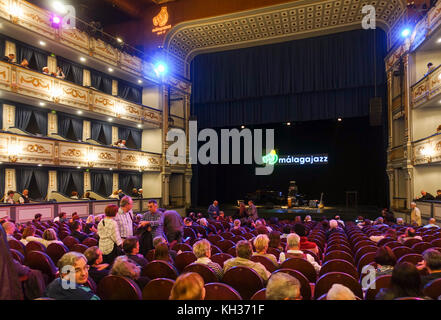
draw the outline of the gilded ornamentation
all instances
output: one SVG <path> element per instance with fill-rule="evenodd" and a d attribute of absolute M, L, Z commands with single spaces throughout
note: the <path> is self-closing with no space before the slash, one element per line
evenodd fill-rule
<path fill-rule="evenodd" d="M 441 151 L 441 141 L 437 143 L 435 147 L 436 151 Z"/>
<path fill-rule="evenodd" d="M 23 83 L 30 83 L 35 87 L 37 88 L 40 87 L 44 89 L 49 89 L 50 87 L 50 85 L 45 83 L 43 80 L 33 77 L 26 79 L 22 76 L 21 75 L 20 82 Z"/>
<path fill-rule="evenodd" d="M 2 71 L 1 70 L 0 75 L 3 76 L 3 77 L 6 81 L 6 71 Z"/>
<path fill-rule="evenodd" d="M 149 118 L 155 120 L 160 120 L 159 115 L 153 112 L 147 112 L 145 111 L 144 113 L 144 117 L 147 118 Z"/>
<path fill-rule="evenodd" d="M 129 105 L 130 106 L 126 106 L 126 111 L 127 109 L 129 113 L 139 115 L 139 113 L 140 113 L 138 109 L 134 107 Z"/>
<path fill-rule="evenodd" d="M 96 103 L 100 103 L 104 105 L 105 106 L 109 105 L 110 106 L 114 106 L 114 101 L 110 100 L 106 98 L 96 98 L 95 101 Z"/>
<path fill-rule="evenodd" d="M 77 90 L 72 88 L 68 88 L 68 89 L 63 88 L 63 90 L 67 95 L 71 95 L 74 98 L 86 99 L 86 95 L 85 94 L 81 95 L 81 93 Z"/>
<path fill-rule="evenodd" d="M 67 150 L 61 154 L 68 157 L 75 157 L 77 158 L 82 157 L 82 153 L 81 150 L 75 149 L 69 149 Z"/>
<path fill-rule="evenodd" d="M 50 153 L 50 151 L 46 149 L 41 145 L 37 144 L 32 144 L 27 146 L 27 150 L 28 152 L 32 152 L 48 154 Z"/>
<path fill-rule="evenodd" d="M 149 165 L 150 164 L 159 165 L 159 160 L 156 158 L 148 158 Z"/>
<path fill-rule="evenodd" d="M 80 33 L 76 31 L 67 30 L 65 31 L 64 32 L 64 33 L 73 38 L 76 40 L 83 42 L 87 41 L 88 40 L 80 36 Z"/>
<path fill-rule="evenodd" d="M 30 18 L 38 23 L 44 23 L 44 24 L 48 22 L 46 20 L 41 18 L 39 15 L 32 13 L 26 13 L 26 16 L 30 17 Z"/>
<path fill-rule="evenodd" d="M 103 152 L 99 154 L 98 158 L 102 160 L 115 160 L 114 156 L 113 158 L 112 155 L 112 154 L 105 152 Z"/>
<path fill-rule="evenodd" d="M 131 155 L 127 155 L 123 160 L 123 161 L 132 162 L 136 162 L 137 160 L 135 156 Z"/>

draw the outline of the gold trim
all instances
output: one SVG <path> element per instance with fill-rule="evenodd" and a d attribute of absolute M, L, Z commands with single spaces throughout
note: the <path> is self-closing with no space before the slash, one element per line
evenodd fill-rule
<path fill-rule="evenodd" d="M 68 149 L 68 150 L 62 153 L 62 155 L 69 157 L 82 157 L 82 153 L 81 150 L 75 149 Z"/>
<path fill-rule="evenodd" d="M 32 77 L 29 79 L 24 79 L 23 75 L 22 77 L 21 75 L 20 81 L 21 83 L 25 82 L 26 83 L 30 83 L 35 87 L 37 88 L 40 87 L 44 89 L 49 89 L 50 87 L 50 85 L 49 84 L 45 85 L 44 84 L 43 80 L 33 77 Z"/>
<path fill-rule="evenodd" d="M 50 153 L 50 151 L 44 148 L 44 146 L 37 144 L 32 144 L 27 146 L 27 150 L 28 152 L 32 152 L 48 154 Z"/>

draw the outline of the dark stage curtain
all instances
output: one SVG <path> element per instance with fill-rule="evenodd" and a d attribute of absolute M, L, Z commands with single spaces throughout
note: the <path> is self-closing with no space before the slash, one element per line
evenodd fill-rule
<path fill-rule="evenodd" d="M 57 63 L 62 69 L 66 77 L 65 79 L 73 82 L 78 85 L 83 85 L 83 67 L 71 61 L 65 59 L 61 57 L 57 57 Z"/>
<path fill-rule="evenodd" d="M 197 116 L 199 127 L 217 127 L 293 121 L 304 121 L 365 116 L 369 111 L 369 98 L 374 96 L 374 74 L 376 62 L 378 97 L 384 92 L 386 80 L 384 64 L 384 58 L 386 54 L 386 34 L 379 29 L 375 31 L 359 30 L 319 37 L 244 49 L 199 55 L 193 60 L 191 68 L 193 86 L 192 103 L 192 114 Z M 373 53 L 376 45 L 376 55 Z"/>
<path fill-rule="evenodd" d="M 63 194 L 64 194 L 68 196 L 71 196 L 66 194 L 70 179 L 72 179 L 73 183 L 75 186 L 75 188 L 79 195 L 79 197 L 82 197 L 84 190 L 84 182 L 83 173 L 82 171 L 74 170 L 68 170 L 64 169 L 62 170 L 58 170 L 57 173 L 57 181 L 58 191 Z"/>
<path fill-rule="evenodd" d="M 47 196 L 48 182 L 48 169 L 26 168 L 22 168 L 18 167 L 16 170 L 16 181 L 17 191 L 21 192 L 25 189 L 29 189 L 31 181 L 34 176 L 37 185 L 38 190 L 43 199 Z"/>
<path fill-rule="evenodd" d="M 102 172 L 91 172 L 91 179 L 92 189 L 94 192 L 98 192 L 101 186 L 101 184 L 104 184 L 104 186 L 106 193 L 106 194 L 102 196 L 107 196 L 111 195 L 112 191 L 113 183 L 113 177 L 112 173 Z"/>
<path fill-rule="evenodd" d="M 119 139 L 126 140 L 128 140 L 129 136 L 131 135 L 136 146 L 136 149 L 140 149 L 141 147 L 142 131 L 140 130 L 135 129 L 126 127 L 118 127 L 118 135 Z"/>
<path fill-rule="evenodd" d="M 5 55 L 6 39 L 7 38 L 4 38 L 1 34 L 0 36 L 0 56 L 3 58 Z"/>
<path fill-rule="evenodd" d="M 66 138 L 69 131 L 69 128 L 72 127 L 74 133 L 76 138 L 76 140 L 82 140 L 83 128 L 83 121 L 81 118 L 77 118 L 74 116 L 62 113 L 57 113 L 58 125 L 58 134 Z"/>
<path fill-rule="evenodd" d="M 119 188 L 123 190 L 126 194 L 130 195 L 132 190 L 128 187 L 131 181 L 133 187 L 138 189 L 142 187 L 142 174 L 130 173 L 125 172 L 119 174 Z"/>
<path fill-rule="evenodd" d="M 95 70 L 91 70 L 91 86 L 98 90 L 108 94 L 112 94 L 112 78 L 109 76 L 101 72 Z"/>
<path fill-rule="evenodd" d="M 57 190 L 62 194 L 66 194 L 67 189 L 71 175 L 71 171 L 59 170 L 57 172 Z"/>
<path fill-rule="evenodd" d="M 35 110 L 33 111 L 36 121 L 36 122 L 41 134 L 47 136 L 48 117 L 48 113 L 44 111 L 39 111 Z"/>
<path fill-rule="evenodd" d="M 123 99 L 131 101 L 135 103 L 141 104 L 142 102 L 142 88 L 123 80 L 119 79 L 118 80 L 118 96 L 122 98 Z"/>
<path fill-rule="evenodd" d="M 3 104 L 0 100 L 0 114 L 1 116 L 2 115 L 1 117 L 0 115 L 0 124 L 0 128 L 3 128 L 3 108 Z"/>
<path fill-rule="evenodd" d="M 17 42 L 15 40 L 16 44 L 17 53 L 17 57 L 16 59 L 17 63 L 21 63 L 23 59 L 27 59 L 30 62 L 33 57 L 34 57 L 36 65 L 37 71 L 42 72 L 42 68 L 48 65 L 47 64 L 48 53 L 39 49 L 23 43 Z"/>
<path fill-rule="evenodd" d="M 92 121 L 91 124 L 91 138 L 94 140 L 98 141 L 98 140 L 101 130 L 103 130 L 106 142 L 107 146 L 108 145 L 112 144 L 112 126 L 101 122 L 96 121 Z"/>
<path fill-rule="evenodd" d="M 42 111 L 19 104 L 15 104 L 16 109 L 15 114 L 15 126 L 22 130 L 26 130 L 29 124 L 32 114 L 34 114 L 35 120 L 41 134 L 43 135 L 47 135 L 47 130 L 48 122 L 47 113 L 46 111 Z"/>

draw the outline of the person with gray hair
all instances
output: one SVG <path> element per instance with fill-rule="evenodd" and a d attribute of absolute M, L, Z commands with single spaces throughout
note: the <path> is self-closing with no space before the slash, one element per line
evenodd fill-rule
<path fill-rule="evenodd" d="M 428 283 L 433 280 L 441 278 L 441 253 L 435 249 L 431 248 L 424 251 L 422 255 L 423 260 L 417 264 L 417 269 L 421 270 L 426 269 L 429 274 L 421 277 L 423 287 Z"/>
<path fill-rule="evenodd" d="M 52 281 L 46 289 L 44 296 L 57 300 L 100 300 L 89 287 L 85 285 L 88 281 L 89 273 L 88 275 L 89 268 L 86 257 L 80 253 L 71 251 L 65 254 L 61 257 L 57 264 L 59 271 L 60 277 Z"/>
<path fill-rule="evenodd" d="M 335 283 L 328 292 L 326 298 L 326 300 L 356 300 L 356 297 L 354 293 L 348 288 L 347 287 L 340 284 Z"/>
<path fill-rule="evenodd" d="M 382 226 L 388 227 L 388 225 L 384 223 L 384 221 L 383 217 L 378 217 L 375 221 L 373 226 L 376 228 L 377 228 L 384 227 Z"/>
<path fill-rule="evenodd" d="M 144 286 L 151 280 L 147 277 L 141 277 L 141 267 L 134 262 L 126 256 L 118 256 L 115 260 L 110 271 L 110 275 L 125 277 L 132 280 L 136 282 L 140 288 L 144 288 Z"/>
<path fill-rule="evenodd" d="M 13 235 L 16 229 L 15 223 L 7 221 L 3 225 L 4 230 L 6 234 L 8 242 L 10 240 L 16 240 L 14 236 Z"/>
<path fill-rule="evenodd" d="M 403 225 L 404 225 L 404 221 L 403 218 L 397 218 L 396 221 L 397 225 L 400 225 L 398 226 Z"/>
<path fill-rule="evenodd" d="M 410 206 L 411 208 L 411 223 L 412 225 L 421 226 L 422 223 L 421 218 L 421 212 L 419 208 L 417 206 L 415 202 L 411 202 Z"/>
<path fill-rule="evenodd" d="M 297 279 L 290 275 L 286 273 L 280 272 L 272 274 L 268 281 L 266 288 L 266 300 L 301 300 L 301 287 L 300 283 Z"/>
<path fill-rule="evenodd" d="M 209 241 L 205 239 L 203 239 L 193 244 L 193 252 L 195 255 L 197 259 L 195 263 L 207 265 L 216 275 L 219 281 L 222 278 L 223 274 L 223 270 L 221 266 L 219 264 L 214 262 L 210 259 L 211 255 L 211 245 Z"/>
<path fill-rule="evenodd" d="M 321 267 L 315 260 L 311 255 L 307 254 L 300 250 L 300 236 L 294 233 L 292 233 L 287 236 L 286 253 L 282 252 L 279 257 L 279 263 L 282 264 L 286 259 L 293 258 L 300 258 L 305 260 L 311 263 L 315 270 L 318 272 L 320 271 Z"/>
<path fill-rule="evenodd" d="M 133 199 L 129 196 L 124 196 L 120 201 L 120 206 L 117 214 L 114 219 L 118 226 L 121 239 L 125 239 L 129 237 L 133 236 L 133 223 L 134 221 L 132 207 L 133 209 Z"/>
<path fill-rule="evenodd" d="M 430 218 L 428 222 L 428 224 L 423 227 L 424 229 L 431 228 L 435 228 L 439 229 L 440 228 L 436 223 L 436 219 L 434 218 Z"/>

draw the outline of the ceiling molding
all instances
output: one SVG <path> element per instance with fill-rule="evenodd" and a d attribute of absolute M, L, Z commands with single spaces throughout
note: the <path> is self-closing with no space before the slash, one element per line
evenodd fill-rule
<path fill-rule="evenodd" d="M 364 5 L 370 4 L 376 8 L 377 20 L 377 26 L 389 32 L 397 29 L 396 25 L 401 21 L 406 8 L 407 0 L 319 0 L 302 0 L 298 1 L 208 18 L 189 21 L 177 24 L 167 35 L 164 41 L 164 48 L 170 53 L 188 63 L 198 54 L 275 43 L 357 29 L 361 29 L 361 23 L 363 16 L 361 10 Z"/>

